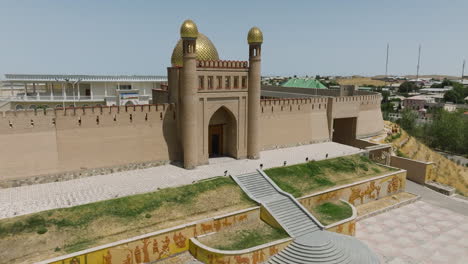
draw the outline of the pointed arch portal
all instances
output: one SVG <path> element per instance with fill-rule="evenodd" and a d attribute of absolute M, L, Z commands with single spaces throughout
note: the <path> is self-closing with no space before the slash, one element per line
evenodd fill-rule
<path fill-rule="evenodd" d="M 235 117 L 228 109 L 224 107 L 220 107 L 212 116 L 209 121 L 208 138 L 208 143 L 209 157 L 229 156 L 236 157 L 237 153 L 237 123 Z"/>

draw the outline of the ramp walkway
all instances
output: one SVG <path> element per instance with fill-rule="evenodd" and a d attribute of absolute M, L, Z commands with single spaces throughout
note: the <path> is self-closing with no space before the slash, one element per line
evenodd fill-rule
<path fill-rule="evenodd" d="M 261 169 L 255 172 L 234 176 L 230 175 L 234 180 L 249 197 L 262 205 L 270 214 L 294 240 L 291 244 L 279 253 L 271 258 L 267 263 L 276 264 L 298 264 L 313 263 L 346 264 L 375 264 L 380 263 L 378 257 L 365 245 L 353 237 L 343 235 L 323 230 L 324 226 L 312 215 L 290 194 L 281 190 Z"/>

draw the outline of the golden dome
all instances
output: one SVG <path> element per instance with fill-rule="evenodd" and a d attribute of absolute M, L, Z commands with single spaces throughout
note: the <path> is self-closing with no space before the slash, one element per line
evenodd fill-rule
<path fill-rule="evenodd" d="M 196 54 L 197 52 L 196 60 L 219 60 L 219 56 L 216 48 L 210 40 L 202 33 L 198 33 L 198 37 L 196 41 Z M 173 51 L 171 58 L 171 62 L 173 66 L 183 66 L 183 57 L 182 42 L 181 38 L 177 43 Z"/>
<path fill-rule="evenodd" d="M 263 43 L 263 34 L 259 28 L 257 27 L 252 27 L 249 31 L 247 36 L 248 44 L 259 44 Z"/>
<path fill-rule="evenodd" d="M 181 26 L 180 30 L 180 34 L 182 38 L 197 38 L 198 36 L 198 29 L 195 23 L 191 20 L 185 20 Z"/>

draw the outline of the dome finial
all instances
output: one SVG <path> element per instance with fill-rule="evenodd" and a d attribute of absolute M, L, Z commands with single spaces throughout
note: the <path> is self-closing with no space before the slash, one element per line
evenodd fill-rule
<path fill-rule="evenodd" d="M 257 27 L 253 27 L 249 30 L 247 38 L 248 44 L 262 44 L 263 42 L 263 34 L 261 30 Z"/>
<path fill-rule="evenodd" d="M 197 38 L 198 36 L 198 29 L 196 24 L 191 20 L 185 20 L 181 26 L 180 31 L 181 38 Z"/>

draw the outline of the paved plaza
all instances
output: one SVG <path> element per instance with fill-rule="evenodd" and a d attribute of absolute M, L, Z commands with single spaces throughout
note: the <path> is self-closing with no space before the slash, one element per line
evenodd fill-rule
<path fill-rule="evenodd" d="M 159 188 L 171 187 L 189 184 L 195 181 L 217 176 L 222 176 L 227 169 L 228 174 L 236 175 L 251 172 L 258 168 L 261 163 L 264 169 L 282 166 L 285 160 L 288 165 L 301 163 L 305 162 L 306 156 L 311 160 L 323 160 L 328 153 L 328 158 L 359 153 L 360 149 L 332 142 L 325 142 L 316 144 L 264 151 L 261 152 L 261 160 L 237 160 L 230 158 L 223 158 L 211 159 L 209 165 L 200 166 L 192 170 L 186 170 L 174 165 L 168 165 L 138 170 L 128 171 L 77 179 L 68 181 L 18 187 L 4 189 L 0 189 L 0 219 L 52 209 L 68 207 L 130 195 L 155 191 Z"/>
<path fill-rule="evenodd" d="M 386 212 L 376 216 L 365 219 L 357 223 L 356 237 L 363 241 L 377 253 L 381 255 L 387 264 L 405 264 L 422 263 L 427 264 L 431 263 L 436 264 L 464 264 L 468 263 L 468 217 L 423 201 L 418 202 Z"/>

